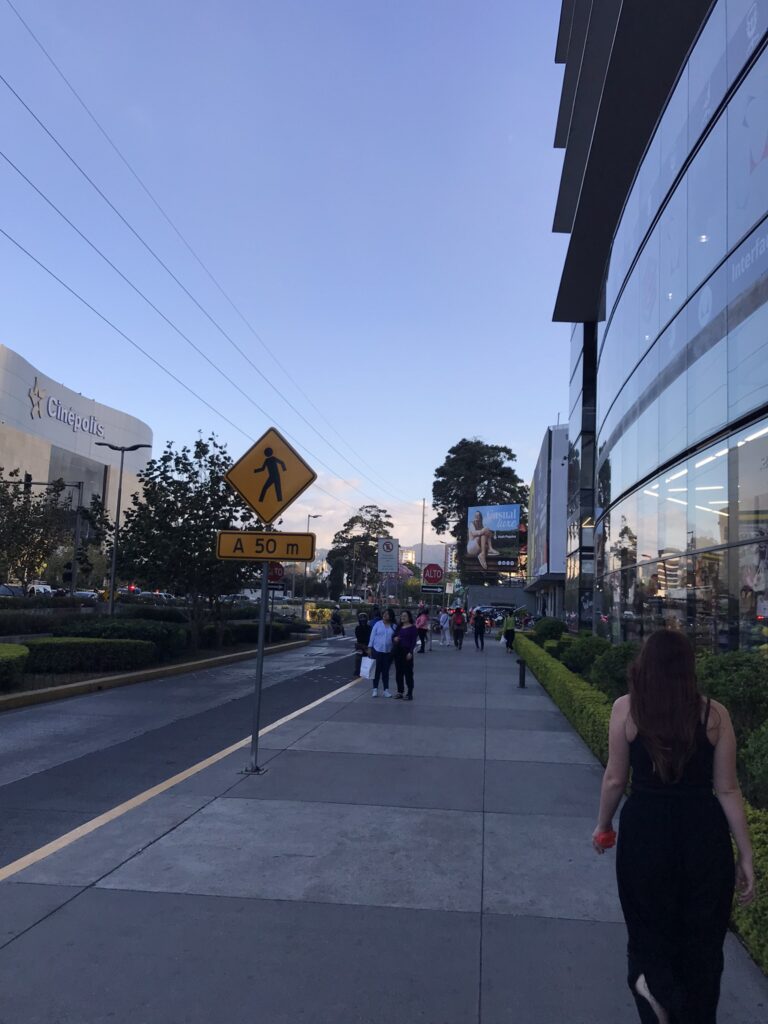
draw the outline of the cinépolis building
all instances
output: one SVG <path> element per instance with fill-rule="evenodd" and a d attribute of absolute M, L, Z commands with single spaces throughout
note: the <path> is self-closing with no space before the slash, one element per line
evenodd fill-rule
<path fill-rule="evenodd" d="M 87 398 L 51 379 L 10 348 L 0 344 L 0 463 L 5 473 L 17 469 L 35 486 L 60 479 L 69 485 L 82 483 L 83 505 L 88 506 L 93 495 L 102 499 L 113 516 L 116 508 L 120 454 L 108 448 L 96 446 L 99 441 L 121 446 L 140 444 L 152 445 L 152 432 L 146 424 L 130 415 Z M 152 454 L 150 448 L 126 453 L 123 477 L 123 509 L 139 486 L 137 475 Z M 70 491 L 74 503 L 77 499 L 74 490 Z"/>
<path fill-rule="evenodd" d="M 689 632 L 701 650 L 749 649 L 768 643 L 768 95 L 768 0 L 563 0 L 556 60 L 566 65 L 555 142 L 566 150 L 554 226 L 570 236 L 554 319 L 572 323 L 568 558 L 574 560 L 565 585 L 574 590 L 573 608 L 587 587 L 594 586 L 594 627 L 614 639 L 636 639 L 670 622 Z"/>

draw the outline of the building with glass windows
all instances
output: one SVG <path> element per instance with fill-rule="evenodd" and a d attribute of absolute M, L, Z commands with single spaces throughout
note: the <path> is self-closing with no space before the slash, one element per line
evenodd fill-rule
<path fill-rule="evenodd" d="M 68 493 L 76 504 L 76 492 L 81 489 L 83 505 L 88 507 L 93 496 L 100 497 L 114 517 L 117 500 L 120 454 L 100 445 L 100 441 L 123 447 L 141 443 L 150 447 L 125 454 L 122 503 L 124 509 L 139 486 L 137 475 L 151 456 L 152 432 L 146 424 L 130 415 L 86 398 L 43 374 L 17 353 L 0 344 L 0 463 L 6 474 L 16 469 L 34 486 L 61 479 L 68 485 L 82 484 L 82 488 L 69 488 Z"/>
<path fill-rule="evenodd" d="M 554 318 L 573 322 L 572 368 L 582 359 L 581 386 L 585 408 L 590 344 L 594 344 L 594 455 L 571 441 L 572 476 L 594 486 L 595 628 L 615 639 L 636 638 L 671 621 L 688 631 L 703 649 L 751 648 L 768 642 L 768 217 L 768 0 L 735 0 L 629 3 L 610 0 L 567 0 L 563 3 L 557 59 L 566 63 L 556 142 L 566 149 L 554 229 L 571 233 Z M 579 549 L 569 525 L 569 551 Z M 579 378 L 571 387 L 572 402 L 579 391 Z"/>
<path fill-rule="evenodd" d="M 564 587 L 566 568 L 566 506 L 568 475 L 568 424 L 547 427 L 543 440 L 530 487 L 527 560 L 527 592 L 535 596 L 538 615 L 562 617 L 564 612 Z"/>

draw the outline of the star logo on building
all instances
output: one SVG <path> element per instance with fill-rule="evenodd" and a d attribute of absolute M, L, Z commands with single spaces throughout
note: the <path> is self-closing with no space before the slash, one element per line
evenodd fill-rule
<path fill-rule="evenodd" d="M 29 415 L 34 419 L 36 414 L 38 418 L 42 418 L 42 412 L 41 410 L 42 402 L 46 395 L 46 392 L 40 388 L 39 382 L 36 376 L 33 387 L 29 389 L 28 393 L 32 407 Z"/>

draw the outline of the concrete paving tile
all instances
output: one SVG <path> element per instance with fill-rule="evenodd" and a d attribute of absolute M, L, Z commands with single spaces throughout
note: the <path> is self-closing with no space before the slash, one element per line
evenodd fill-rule
<path fill-rule="evenodd" d="M 488 693 L 485 705 L 490 709 L 514 709 L 519 708 L 525 710 L 558 710 L 551 699 L 540 691 L 514 688 L 505 693 Z"/>
<path fill-rule="evenodd" d="M 319 726 L 325 720 L 305 718 L 303 715 L 271 730 L 265 735 L 259 737 L 259 746 L 265 749 L 285 749 L 293 744 Z"/>
<path fill-rule="evenodd" d="M 477 915 L 172 895 L 89 890 L 59 913 L 0 953 L 0 968 L 4 979 L 0 1020 L 7 1024 L 204 1024 L 219 1021 L 229 1024 L 298 1024 L 390 1024 L 394 1021 L 463 1024 L 477 1017 L 480 929 Z M 45 985 L 39 984 L 40 963 L 45 963 Z"/>
<path fill-rule="evenodd" d="M 538 815 L 485 814 L 485 833 L 484 908 L 486 912 L 610 922 L 623 921 L 617 894 L 613 857 L 597 857 L 591 845 L 591 834 L 594 827 L 594 817 L 554 817 Z"/>
<path fill-rule="evenodd" d="M 482 728 L 485 723 L 485 711 L 481 708 L 466 708 L 447 706 L 421 705 L 421 691 L 415 687 L 415 698 L 413 702 L 408 702 L 384 698 L 362 700 L 346 707 L 333 716 L 336 722 L 372 722 L 384 724 L 411 724 L 450 727 Z"/>
<path fill-rule="evenodd" d="M 5 881 L 0 883 L 0 903 L 2 910 L 0 917 L 0 947 L 10 941 L 46 917 L 80 892 L 81 888 L 76 886 L 20 885 Z M 2 1019 L 2 1008 L 0 1004 L 0 1022 Z"/>
<path fill-rule="evenodd" d="M 480 760 L 404 756 L 393 758 L 386 755 L 365 755 L 287 750 L 271 760 L 266 775 L 250 778 L 227 794 L 226 798 L 315 801 L 481 811 L 483 804 L 483 766 Z"/>
<path fill-rule="evenodd" d="M 544 710 L 538 709 L 522 708 L 494 709 L 487 713 L 487 725 L 488 729 L 529 730 L 548 732 L 563 732 L 572 733 L 572 727 L 559 710 L 554 708 Z"/>
<path fill-rule="evenodd" d="M 230 896 L 478 912 L 480 907 L 482 817 L 479 813 L 284 801 L 224 799 L 216 801 L 101 881 L 101 887 Z"/>
<path fill-rule="evenodd" d="M 764 1024 L 768 1010 L 768 979 L 745 952 L 735 935 L 729 933 L 724 944 L 725 962 L 718 1018 L 719 1024 Z"/>
<path fill-rule="evenodd" d="M 348 723 L 332 721 L 321 724 L 308 735 L 295 743 L 295 749 L 399 755 L 465 757 L 470 758 L 482 758 L 484 754 L 484 730 L 454 727 L 450 728 L 397 724 Z"/>
<path fill-rule="evenodd" d="M 0 834 L 0 866 L 5 866 L 77 827 L 93 815 L 87 811 L 69 810 L 65 811 L 40 808 L 6 808 L 2 808 L 2 830 Z"/>
<path fill-rule="evenodd" d="M 487 735 L 487 748 L 486 755 L 488 759 L 531 762 L 570 763 L 577 764 L 596 764 L 597 760 L 578 735 L 573 732 L 561 732 L 530 730 L 489 729 Z"/>
<path fill-rule="evenodd" d="M 431 686 L 419 688 L 414 705 L 417 701 L 420 707 L 484 708 L 486 703 L 484 691 L 480 688 L 474 691 L 461 687 L 438 687 Z"/>
<path fill-rule="evenodd" d="M 626 983 L 626 932 L 623 924 L 548 919 L 539 917 L 485 915 L 483 922 L 482 1024 L 603 1024 L 636 1024 L 637 1013 Z"/>
<path fill-rule="evenodd" d="M 512 814 L 544 814 L 587 817 L 596 815 L 603 770 L 599 765 L 557 764 L 488 760 L 486 764 L 485 797 L 485 811 Z"/>
<path fill-rule="evenodd" d="M 172 791 L 154 798 L 14 876 L 12 882 L 31 882 L 52 885 L 89 885 L 150 844 L 195 812 L 208 801 L 209 797 L 189 795 L 170 795 Z"/>

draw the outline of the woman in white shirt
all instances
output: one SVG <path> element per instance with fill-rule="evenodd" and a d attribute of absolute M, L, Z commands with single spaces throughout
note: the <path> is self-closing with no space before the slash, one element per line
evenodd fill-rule
<path fill-rule="evenodd" d="M 378 697 L 378 688 L 380 679 L 384 687 L 383 692 L 384 697 L 391 697 L 388 684 L 392 655 L 394 627 L 392 614 L 389 610 L 385 610 L 381 619 L 375 623 L 372 629 L 369 643 L 371 655 L 376 660 L 376 668 L 371 697 Z"/>

